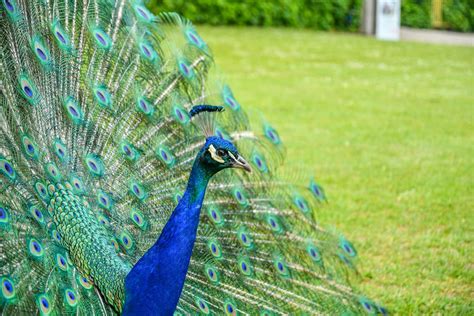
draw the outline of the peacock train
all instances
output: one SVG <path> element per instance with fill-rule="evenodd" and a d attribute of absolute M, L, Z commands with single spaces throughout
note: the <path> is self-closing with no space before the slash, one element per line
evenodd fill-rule
<path fill-rule="evenodd" d="M 223 82 L 214 64 L 211 50 L 190 22 L 174 13 L 152 14 L 140 0 L 1 0 L 0 11 L 0 287 L 0 315 L 211 315 L 325 315 L 387 314 L 387 310 L 358 292 L 351 284 L 354 275 L 357 252 L 349 240 L 320 226 L 316 219 L 316 208 L 326 200 L 322 187 L 313 180 L 306 186 L 290 185 L 279 176 L 278 169 L 284 159 L 282 139 L 268 122 L 248 116 L 228 85 Z"/>

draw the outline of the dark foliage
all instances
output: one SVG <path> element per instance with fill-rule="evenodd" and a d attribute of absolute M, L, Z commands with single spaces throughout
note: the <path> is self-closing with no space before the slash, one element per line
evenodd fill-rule
<path fill-rule="evenodd" d="M 474 32 L 474 0 L 444 0 L 442 10 L 443 23 L 442 28 L 456 31 L 469 32 Z M 431 8 L 432 5 L 431 0 L 402 0 L 402 5 L 401 24 L 405 26 L 420 28 L 432 28 L 431 13 L 432 15 Z"/>
<path fill-rule="evenodd" d="M 362 0 L 243 0 L 150 0 L 149 6 L 153 12 L 172 11 L 180 13 L 196 23 L 215 25 L 241 25 L 264 26 L 280 26 L 303 27 L 321 30 L 341 30 L 356 31 L 359 26 Z"/>

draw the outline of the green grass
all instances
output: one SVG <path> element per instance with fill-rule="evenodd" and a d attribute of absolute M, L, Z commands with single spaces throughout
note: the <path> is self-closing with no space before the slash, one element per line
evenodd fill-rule
<path fill-rule="evenodd" d="M 393 312 L 401 314 L 473 314 L 474 268 L 473 259 L 474 201 L 474 49 L 413 43 L 398 43 L 382 42 L 356 35 L 321 33 L 303 30 L 199 27 L 200 31 L 212 48 L 218 65 L 223 70 L 239 101 L 247 108 L 257 108 L 277 128 L 287 147 L 286 168 L 297 168 L 315 176 L 325 187 L 330 204 L 319 211 L 320 221 L 326 225 L 334 226 L 352 240 L 359 250 L 361 275 L 360 288 L 364 293 L 388 306 Z"/>

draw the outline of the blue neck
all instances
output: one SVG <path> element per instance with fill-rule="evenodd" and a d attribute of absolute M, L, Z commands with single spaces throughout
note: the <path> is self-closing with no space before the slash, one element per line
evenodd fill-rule
<path fill-rule="evenodd" d="M 161 235 L 157 241 L 134 266 L 125 279 L 125 300 L 123 315 L 172 315 L 178 302 L 186 276 L 199 222 L 200 211 L 208 183 L 212 173 L 204 169 L 197 159 L 193 166 L 186 191 L 163 229 Z"/>

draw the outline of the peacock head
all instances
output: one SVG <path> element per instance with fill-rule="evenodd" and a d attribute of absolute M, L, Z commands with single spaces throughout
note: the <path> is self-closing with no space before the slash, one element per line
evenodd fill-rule
<path fill-rule="evenodd" d="M 207 136 L 205 143 L 198 155 L 197 160 L 204 168 L 212 174 L 214 174 L 226 168 L 240 168 L 246 170 L 247 172 L 251 172 L 250 166 L 246 161 L 239 153 L 237 149 L 232 142 L 219 137 L 213 136 L 215 129 L 215 118 L 214 114 L 224 110 L 223 106 L 201 105 L 195 105 L 189 113 L 195 125 L 202 130 L 203 134 Z"/>
<path fill-rule="evenodd" d="M 235 146 L 229 141 L 215 136 L 211 136 L 207 138 L 205 143 L 198 156 L 199 161 L 202 165 L 205 168 L 213 173 L 217 173 L 221 170 L 228 168 L 238 168 L 243 169 L 248 172 L 251 172 L 251 168 L 247 161 L 241 156 Z"/>

